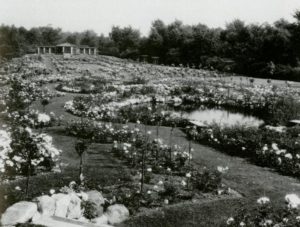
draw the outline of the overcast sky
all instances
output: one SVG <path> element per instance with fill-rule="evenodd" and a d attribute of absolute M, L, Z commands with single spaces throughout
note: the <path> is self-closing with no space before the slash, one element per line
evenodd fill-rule
<path fill-rule="evenodd" d="M 261 23 L 265 22 L 272 23 L 280 18 L 284 18 L 290 21 L 293 20 L 292 15 L 296 9 L 300 9 L 300 0 L 0 0 L 0 23 L 11 25 L 22 26 L 29 28 L 36 26 L 52 25 L 54 27 L 59 27 L 66 31 L 83 31 L 88 29 L 92 29 L 99 34 L 108 34 L 112 25 L 116 25 L 125 26 L 129 25 L 140 30 L 144 35 L 148 34 L 152 21 L 156 19 L 162 19 L 165 23 L 169 23 L 177 19 L 182 21 L 186 24 L 192 24 L 203 23 L 211 27 L 223 27 L 229 22 L 237 18 L 245 21 L 248 23 Z"/>

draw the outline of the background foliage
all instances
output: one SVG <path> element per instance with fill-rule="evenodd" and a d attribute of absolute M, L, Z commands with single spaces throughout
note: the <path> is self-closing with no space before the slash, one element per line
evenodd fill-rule
<path fill-rule="evenodd" d="M 154 61 L 152 57 L 159 57 L 159 63 L 174 65 L 186 65 L 223 71 L 240 73 L 257 77 L 261 77 L 300 81 L 300 10 L 294 14 L 295 21 L 291 22 L 281 19 L 272 24 L 246 24 L 240 20 L 234 20 L 224 28 L 210 28 L 203 24 L 191 25 L 186 25 L 177 20 L 167 25 L 161 20 L 154 20 L 147 36 L 143 37 L 138 30 L 131 27 L 123 27 L 113 26 L 109 36 L 98 35 L 93 31 L 89 30 L 80 33 L 63 32 L 60 28 L 44 27 L 32 28 L 28 30 L 23 27 L 0 25 L 0 56 L 7 58 L 22 55 L 26 53 L 34 53 L 37 45 L 55 45 L 62 42 L 68 42 L 83 45 L 96 46 L 100 54 L 111 55 L 124 58 L 144 59 L 150 63 Z"/>

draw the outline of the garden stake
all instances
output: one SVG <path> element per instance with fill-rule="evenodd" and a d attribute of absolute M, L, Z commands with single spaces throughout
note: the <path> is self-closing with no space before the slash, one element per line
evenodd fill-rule
<path fill-rule="evenodd" d="M 86 142 L 82 141 L 80 141 L 75 144 L 75 149 L 77 153 L 80 157 L 79 174 L 79 179 L 81 185 L 83 183 L 81 178 L 83 171 L 83 155 L 87 148 Z"/>
<path fill-rule="evenodd" d="M 156 138 L 158 142 L 159 134 L 159 125 L 160 127 L 159 121 L 156 128 Z"/>
<path fill-rule="evenodd" d="M 26 185 L 26 189 L 25 194 L 27 199 L 28 197 L 29 181 L 30 180 L 31 170 L 31 151 L 29 151 L 28 158 L 28 165 L 27 169 L 28 167 L 27 174 Z"/>
<path fill-rule="evenodd" d="M 141 182 L 141 186 L 140 190 L 143 195 L 144 180 L 145 168 L 145 151 L 146 150 L 142 149 L 142 175 Z"/>

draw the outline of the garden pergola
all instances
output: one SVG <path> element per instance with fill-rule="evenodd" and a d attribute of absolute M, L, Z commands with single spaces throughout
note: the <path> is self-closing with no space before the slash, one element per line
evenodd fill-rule
<path fill-rule="evenodd" d="M 90 47 L 86 45 L 79 46 L 69 43 L 63 43 L 55 46 L 38 46 L 37 49 L 37 53 L 40 54 L 67 54 L 72 55 L 77 54 L 81 54 L 96 55 L 97 53 L 97 48 L 95 47 Z"/>

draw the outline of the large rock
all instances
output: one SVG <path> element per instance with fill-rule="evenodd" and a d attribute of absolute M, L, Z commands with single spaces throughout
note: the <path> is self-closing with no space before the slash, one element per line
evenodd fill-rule
<path fill-rule="evenodd" d="M 32 224 L 39 225 L 50 227 L 85 227 L 113 227 L 113 226 L 106 224 L 96 225 L 89 222 L 89 223 L 84 222 L 86 221 L 71 220 L 66 218 L 56 217 L 54 216 L 50 217 L 42 216 L 40 219 Z"/>
<path fill-rule="evenodd" d="M 45 195 L 43 196 L 38 197 L 34 200 L 37 202 L 38 210 L 42 215 L 46 216 L 50 216 L 54 215 L 55 209 L 55 200 L 54 198 L 47 195 Z"/>
<path fill-rule="evenodd" d="M 93 224 L 94 222 L 97 226 L 98 225 L 108 224 L 108 218 L 106 214 L 103 214 L 102 216 L 95 218 L 91 220 Z"/>
<path fill-rule="evenodd" d="M 78 219 L 76 220 L 84 223 L 90 223 L 90 220 L 86 218 L 83 216 Z"/>
<path fill-rule="evenodd" d="M 39 220 L 39 219 L 43 217 L 41 214 L 42 213 L 36 212 L 33 216 L 31 220 L 32 223 L 34 223 Z"/>
<path fill-rule="evenodd" d="M 82 217 L 82 212 L 83 214 L 81 207 L 81 200 L 75 193 L 71 193 L 70 196 L 71 199 L 69 204 L 67 214 L 67 218 L 74 219 L 78 219 Z"/>
<path fill-rule="evenodd" d="M 103 213 L 103 205 L 105 202 L 104 198 L 101 193 L 95 190 L 94 190 L 86 192 L 86 193 L 88 197 L 87 201 L 91 203 L 94 209 L 94 211 L 93 215 L 97 217 L 100 217 Z"/>
<path fill-rule="evenodd" d="M 17 203 L 16 203 L 9 207 L 3 214 L 1 220 L 1 224 L 4 226 L 12 226 L 17 224 L 18 223 L 24 223 L 28 221 L 34 216 L 37 211 L 37 207 L 36 203 L 24 201 L 22 201 Z"/>
<path fill-rule="evenodd" d="M 68 209 L 71 199 L 70 195 L 61 193 L 57 193 L 59 194 L 53 194 L 52 197 L 55 201 L 55 210 L 54 215 L 60 217 L 66 217 L 67 215 Z"/>
<path fill-rule="evenodd" d="M 108 219 L 108 223 L 114 225 L 112 224 L 117 224 L 122 222 L 128 219 L 129 217 L 129 212 L 127 208 L 124 205 L 120 204 L 116 204 L 108 207 L 106 213 Z"/>

